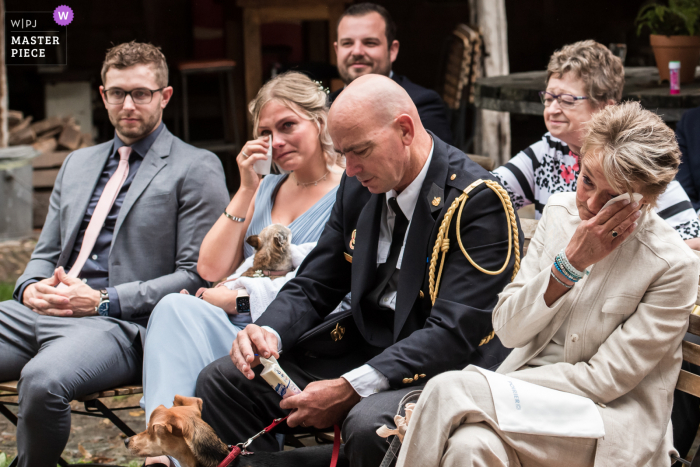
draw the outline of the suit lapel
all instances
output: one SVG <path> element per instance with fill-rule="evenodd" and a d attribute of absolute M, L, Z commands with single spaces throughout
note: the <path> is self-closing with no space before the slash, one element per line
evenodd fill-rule
<path fill-rule="evenodd" d="M 353 258 L 351 280 L 351 289 L 352 297 L 357 297 L 352 302 L 352 309 L 359 329 L 365 336 L 369 330 L 365 326 L 360 304 L 361 298 L 366 294 L 369 285 L 374 283 L 377 267 L 377 253 L 382 207 L 385 198 L 383 194 L 373 194 L 363 208 L 357 221 L 356 230 L 355 251 Z"/>
<path fill-rule="evenodd" d="M 394 323 L 394 341 L 396 341 L 401 330 L 412 309 L 425 275 L 428 255 L 432 250 L 432 245 L 428 245 L 436 219 L 432 215 L 432 202 L 439 193 L 444 190 L 447 168 L 447 155 L 442 146 L 434 139 L 435 143 L 431 163 L 420 191 L 413 214 L 403 254 L 397 290 L 396 307 Z"/>
<path fill-rule="evenodd" d="M 128 191 L 118 215 L 112 239 L 112 246 L 113 246 L 122 225 L 134 204 L 148 186 L 152 180 L 161 169 L 167 165 L 167 158 L 170 152 L 173 136 L 165 127 L 147 153 Z"/>
<path fill-rule="evenodd" d="M 70 217 L 67 224 L 69 233 L 66 241 L 62 248 L 62 252 L 56 266 L 65 266 L 70 257 L 73 248 L 82 222 L 95 189 L 114 144 L 106 144 L 94 155 L 90 157 L 90 163 L 71 165 L 71 179 L 76 181 L 73 199 L 68 201 L 66 205 L 71 207 Z"/>

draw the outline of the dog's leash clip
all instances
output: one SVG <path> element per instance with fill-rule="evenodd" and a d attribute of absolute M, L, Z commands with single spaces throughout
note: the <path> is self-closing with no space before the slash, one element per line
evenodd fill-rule
<path fill-rule="evenodd" d="M 274 420 L 272 424 L 267 427 L 247 440 L 246 442 L 235 445 L 241 449 L 241 455 L 251 455 L 255 452 L 248 451 L 247 448 L 254 440 L 267 433 L 270 431 L 280 423 L 288 417 L 283 417 Z"/>

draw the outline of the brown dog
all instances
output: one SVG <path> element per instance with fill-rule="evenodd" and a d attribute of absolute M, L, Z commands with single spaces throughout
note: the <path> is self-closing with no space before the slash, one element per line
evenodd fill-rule
<path fill-rule="evenodd" d="M 202 400 L 198 398 L 175 395 L 174 406 L 168 409 L 161 405 L 152 412 L 148 425 L 147 430 L 133 437 L 124 439 L 125 445 L 132 454 L 143 457 L 151 457 L 168 455 L 178 460 L 183 467 L 216 467 L 225 459 L 229 452 L 228 448 L 216 435 L 211 427 L 201 419 Z"/>
<path fill-rule="evenodd" d="M 266 227 L 257 235 L 253 235 L 247 238 L 245 241 L 256 249 L 253 266 L 240 275 L 243 277 L 268 277 L 272 279 L 284 276 L 293 269 L 291 250 L 291 245 L 292 233 L 290 229 L 280 224 L 273 224 Z"/>

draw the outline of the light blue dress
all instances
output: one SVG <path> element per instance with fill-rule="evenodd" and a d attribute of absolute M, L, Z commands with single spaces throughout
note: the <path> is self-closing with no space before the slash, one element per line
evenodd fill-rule
<path fill-rule="evenodd" d="M 144 350 L 143 379 L 144 395 L 140 404 L 145 410 L 147 422 L 154 409 L 160 405 L 171 408 L 175 395 L 194 396 L 197 377 L 201 370 L 210 363 L 229 354 L 234 339 L 239 331 L 251 322 L 249 314 L 229 315 L 221 309 L 191 295 L 171 294 L 162 299 L 153 310 L 148 324 Z M 292 243 L 299 244 L 318 241 L 328 219 L 336 198 L 337 186 L 288 226 L 292 232 Z M 255 201 L 255 210 L 245 236 L 256 235 L 265 227 L 272 224 L 271 213 L 273 205 L 272 193 L 283 175 L 270 175 L 262 179 Z M 255 253 L 254 248 L 244 242 L 244 254 L 246 258 Z"/>

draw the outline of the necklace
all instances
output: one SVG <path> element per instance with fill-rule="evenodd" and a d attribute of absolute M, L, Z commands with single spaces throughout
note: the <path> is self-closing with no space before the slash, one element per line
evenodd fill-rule
<path fill-rule="evenodd" d="M 312 185 L 317 186 L 319 182 L 325 180 L 327 176 L 330 172 L 330 170 L 327 170 L 323 176 L 317 180 L 315 181 L 304 183 L 300 183 L 293 172 L 291 174 L 294 178 L 297 185 L 297 186 L 306 187 Z"/>

